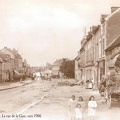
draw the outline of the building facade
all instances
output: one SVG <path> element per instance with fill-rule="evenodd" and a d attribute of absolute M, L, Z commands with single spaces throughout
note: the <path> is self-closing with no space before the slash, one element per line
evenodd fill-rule
<path fill-rule="evenodd" d="M 98 87 L 100 82 L 102 79 L 103 75 L 109 75 L 111 69 L 115 69 L 115 64 L 116 59 L 119 59 L 119 55 L 120 51 L 119 52 L 120 46 L 119 48 L 120 44 L 118 41 L 120 41 L 120 8 L 116 7 L 112 7 L 111 10 L 111 14 L 109 15 L 101 15 L 100 24 L 100 25 L 91 27 L 90 30 L 86 36 L 81 42 L 80 56 L 80 60 L 79 65 L 81 77 L 84 81 L 91 80 L 91 78 L 96 87 Z M 110 57 L 113 56 L 115 57 Z"/>
<path fill-rule="evenodd" d="M 115 55 L 113 54 L 116 53 L 119 51 L 119 44 L 118 40 L 119 42 L 120 30 L 120 8 L 118 7 L 112 7 L 111 10 L 111 15 L 110 15 L 105 18 L 106 26 L 106 50 L 107 48 L 106 55 L 106 75 L 109 75 L 109 73 L 111 69 L 111 67 L 109 67 L 110 63 L 108 62 L 108 58 L 109 54 Z M 115 46 L 111 44 L 115 43 L 113 44 L 118 43 L 118 46 L 115 45 Z M 110 51 L 107 49 L 111 47 L 114 47 L 112 48 L 111 49 Z M 116 59 L 115 57 L 113 61 Z"/>
<path fill-rule="evenodd" d="M 24 65 L 23 63 L 21 55 L 19 54 L 17 50 L 13 49 L 12 51 L 10 48 L 4 47 L 4 48 L 0 50 L 0 55 L 1 61 L 0 72 L 1 70 L 0 74 L 1 78 L 0 76 L 1 81 L 13 81 L 13 76 L 16 74 L 20 75 L 21 74 L 28 75 L 28 72 L 30 72 L 30 70 L 27 70 L 30 68 L 27 63 L 27 61 L 24 61 Z"/>
<path fill-rule="evenodd" d="M 106 55 L 106 59 L 107 69 L 107 75 L 109 75 L 111 71 L 113 71 L 117 73 L 120 73 L 120 36 L 115 39 L 114 40 L 106 49 L 105 51 Z"/>
<path fill-rule="evenodd" d="M 60 60 L 57 60 L 53 63 L 52 68 L 52 75 L 55 76 L 59 76 L 60 72 L 60 67 L 63 61 L 63 59 L 58 59 Z"/>
<path fill-rule="evenodd" d="M 86 54 L 85 50 L 84 45 L 85 47 L 86 41 L 84 38 L 81 42 L 80 56 L 80 60 L 78 65 L 79 65 L 80 72 L 81 78 L 81 80 L 85 82 L 86 78 L 85 73 L 85 66 L 86 59 L 85 55 L 86 57 L 85 52 Z"/>
<path fill-rule="evenodd" d="M 80 80 L 78 81 L 82 80 L 81 77 L 81 73 L 79 64 L 80 62 L 80 51 L 78 51 L 78 55 L 75 59 L 75 80 Z"/>

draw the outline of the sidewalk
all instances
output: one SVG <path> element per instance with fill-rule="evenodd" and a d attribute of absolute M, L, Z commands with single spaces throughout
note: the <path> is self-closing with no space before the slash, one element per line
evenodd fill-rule
<path fill-rule="evenodd" d="M 0 83 L 0 91 L 11 89 L 23 86 L 27 85 L 35 81 L 28 79 L 23 81 L 17 82 L 10 82 Z"/>

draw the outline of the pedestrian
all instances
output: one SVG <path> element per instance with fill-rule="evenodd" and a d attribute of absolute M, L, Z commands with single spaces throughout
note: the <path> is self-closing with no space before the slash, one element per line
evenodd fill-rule
<path fill-rule="evenodd" d="M 84 100 L 83 100 L 82 96 L 79 96 L 79 98 L 77 104 L 80 104 L 82 109 L 84 110 L 85 104 Z"/>
<path fill-rule="evenodd" d="M 83 96 L 79 96 L 77 103 L 78 104 L 80 104 L 82 109 L 83 119 L 84 117 L 85 107 L 85 103 L 82 97 Z"/>
<path fill-rule="evenodd" d="M 94 120 L 95 114 L 96 114 L 97 102 L 95 101 L 95 97 L 94 96 L 90 96 L 88 104 L 88 115 L 90 119 L 90 120 Z"/>
<path fill-rule="evenodd" d="M 77 104 L 76 108 L 75 109 L 76 116 L 76 120 L 82 120 L 83 115 L 81 114 L 83 114 L 82 109 L 82 108 L 81 104 Z"/>
<path fill-rule="evenodd" d="M 75 95 L 72 95 L 71 98 L 68 103 L 69 109 L 71 120 L 75 120 L 75 110 L 77 103 L 75 99 Z"/>

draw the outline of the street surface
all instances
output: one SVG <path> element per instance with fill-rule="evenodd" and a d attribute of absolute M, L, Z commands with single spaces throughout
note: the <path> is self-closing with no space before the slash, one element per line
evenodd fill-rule
<path fill-rule="evenodd" d="M 99 97 L 98 91 L 93 91 L 90 89 L 85 89 L 84 87 L 76 85 L 77 86 L 57 86 L 57 83 L 61 81 L 56 79 L 57 80 L 48 81 L 42 80 L 33 82 L 33 83 L 28 85 L 17 88 L 12 89 L 3 91 L 0 91 L 0 116 L 1 116 L 0 120 L 7 120 L 11 119 L 16 120 L 70 120 L 68 110 L 68 102 L 70 98 L 73 93 L 76 97 L 77 100 L 79 96 L 83 96 L 84 100 L 86 104 L 86 108 L 84 114 L 84 120 L 88 120 L 87 111 L 87 105 L 89 97 L 89 96 L 94 95 L 98 105 L 96 116 L 96 120 L 120 120 L 119 114 L 120 108 L 120 107 L 119 103 L 114 103 L 110 109 L 107 109 L 101 100 L 100 95 Z M 73 82 L 73 79 L 68 81 Z"/>

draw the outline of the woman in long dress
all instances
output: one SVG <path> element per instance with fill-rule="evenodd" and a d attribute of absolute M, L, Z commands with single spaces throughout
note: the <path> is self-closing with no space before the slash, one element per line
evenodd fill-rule
<path fill-rule="evenodd" d="M 93 96 L 91 96 L 88 103 L 88 115 L 90 119 L 90 120 L 94 120 L 94 118 L 96 114 L 97 103 L 94 99 L 96 98 Z"/>

